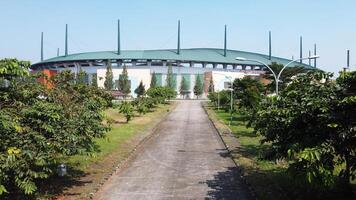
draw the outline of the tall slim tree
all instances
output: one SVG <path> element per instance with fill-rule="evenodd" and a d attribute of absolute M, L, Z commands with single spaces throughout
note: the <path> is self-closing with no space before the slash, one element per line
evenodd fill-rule
<path fill-rule="evenodd" d="M 180 89 L 180 94 L 184 96 L 189 92 L 189 90 L 188 92 L 189 88 L 188 83 L 184 76 L 182 76 L 181 84 Z"/>
<path fill-rule="evenodd" d="M 142 97 L 140 96 L 144 95 L 145 91 L 145 86 L 143 84 L 142 80 L 141 80 L 139 85 L 135 90 L 134 92 L 137 94 L 137 97 Z"/>
<path fill-rule="evenodd" d="M 118 84 L 118 90 L 124 94 L 126 97 L 131 91 L 131 87 L 130 82 L 128 78 L 127 66 L 125 65 L 124 64 L 122 73 L 119 77 Z"/>
<path fill-rule="evenodd" d="M 92 76 L 92 80 L 91 85 L 95 87 L 99 86 L 98 85 L 97 82 L 97 75 L 95 72 Z"/>
<path fill-rule="evenodd" d="M 173 74 L 172 66 L 170 64 L 168 67 L 166 82 L 166 86 L 172 89 L 175 89 L 175 82 Z"/>
<path fill-rule="evenodd" d="M 113 77 L 112 66 L 110 61 L 108 61 L 107 64 L 106 74 L 104 84 L 105 89 L 108 90 L 112 90 L 114 85 L 113 81 Z"/>
<path fill-rule="evenodd" d="M 150 88 L 154 88 L 157 87 L 157 79 L 155 71 L 154 73 L 153 71 L 151 79 Z"/>
<path fill-rule="evenodd" d="M 194 93 L 198 99 L 203 93 L 203 85 L 202 81 L 200 77 L 200 75 L 197 75 L 196 77 L 194 89 Z"/>
<path fill-rule="evenodd" d="M 208 91 L 209 93 L 213 93 L 215 91 L 214 84 L 212 76 L 209 83 Z"/>

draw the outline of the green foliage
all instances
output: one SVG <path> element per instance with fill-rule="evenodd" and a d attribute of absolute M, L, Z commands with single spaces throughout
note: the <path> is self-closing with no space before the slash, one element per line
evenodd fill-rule
<path fill-rule="evenodd" d="M 190 92 L 189 90 L 189 86 L 187 81 L 184 76 L 182 76 L 180 88 L 180 93 L 181 95 L 185 95 L 189 93 Z"/>
<path fill-rule="evenodd" d="M 119 112 L 123 114 L 124 114 L 127 123 L 131 120 L 134 115 L 134 109 L 133 105 L 130 102 L 124 101 L 119 105 Z"/>
<path fill-rule="evenodd" d="M 196 76 L 196 77 L 194 89 L 194 94 L 195 94 L 197 98 L 203 94 L 203 84 L 201 79 L 199 75 Z"/>
<path fill-rule="evenodd" d="M 107 62 L 106 74 L 104 84 L 104 88 L 107 90 L 113 90 L 114 85 L 113 78 L 112 66 L 110 61 Z"/>
<path fill-rule="evenodd" d="M 140 83 L 138 87 L 136 88 L 134 92 L 137 94 L 137 97 L 140 97 L 144 95 L 145 91 L 145 86 L 144 86 L 142 81 L 140 81 Z"/>
<path fill-rule="evenodd" d="M 131 87 L 129 79 L 127 70 L 127 66 L 125 65 L 124 64 L 122 73 L 119 77 L 118 84 L 118 90 L 124 94 L 126 96 L 131 93 Z"/>
<path fill-rule="evenodd" d="M 160 87 L 149 88 L 146 93 L 147 96 L 154 99 L 159 103 L 163 103 L 167 100 L 172 99 L 170 98 L 175 98 L 176 96 L 177 95 L 175 90 L 171 88 L 165 87 L 158 86 Z"/>
<path fill-rule="evenodd" d="M 233 87 L 234 93 L 233 91 L 234 99 L 238 101 L 237 105 L 241 110 L 241 108 L 251 113 L 253 113 L 257 108 L 263 96 L 264 87 L 259 80 L 253 79 L 248 76 L 243 77 L 245 78 L 239 79 L 235 79 L 233 83 Z"/>
<path fill-rule="evenodd" d="M 91 85 L 94 87 L 98 87 L 97 78 L 97 74 L 96 73 L 92 75 L 92 81 Z"/>
<path fill-rule="evenodd" d="M 168 67 L 166 82 L 166 86 L 172 89 L 175 89 L 175 82 L 173 74 L 172 66 L 170 64 Z"/>
<path fill-rule="evenodd" d="M 208 92 L 210 93 L 215 92 L 213 78 L 211 78 L 209 83 Z"/>
<path fill-rule="evenodd" d="M 157 79 L 155 71 L 154 73 L 153 71 L 150 84 L 150 88 L 158 87 L 157 86 Z"/>
<path fill-rule="evenodd" d="M 29 72 L 28 69 L 30 66 L 30 62 L 26 61 L 20 61 L 16 59 L 5 59 L 7 58 L 0 60 L 0 77 L 9 78 L 28 75 Z"/>
<path fill-rule="evenodd" d="M 80 71 L 77 75 L 77 80 L 76 80 L 78 84 L 87 84 L 86 81 L 86 77 L 87 75 L 85 71 L 81 70 Z"/>
<path fill-rule="evenodd" d="M 151 101 L 147 98 L 138 98 L 137 100 L 136 98 L 135 104 L 136 110 L 140 115 L 145 114 L 148 112 L 150 106 L 151 107 L 154 105 L 151 105 Z"/>
<path fill-rule="evenodd" d="M 94 151 L 96 147 L 93 139 L 99 137 L 103 137 L 108 127 L 102 124 L 103 117 L 101 111 L 111 104 L 111 97 L 105 91 L 76 82 L 73 74 L 69 71 L 65 71 L 53 77 L 51 81 L 55 87 L 50 89 L 37 82 L 38 75 L 22 76 L 21 78 L 11 79 L 12 85 L 5 90 L 0 89 L 0 194 L 7 192 L 11 194 L 21 192 L 25 194 L 33 194 L 37 189 L 36 180 L 46 178 L 50 176 L 55 172 L 54 168 L 61 157 Z"/>
<path fill-rule="evenodd" d="M 256 131 L 257 131 L 266 138 L 262 141 L 271 143 L 276 157 L 288 158 L 291 162 L 288 170 L 298 177 L 303 178 L 313 185 L 320 187 L 330 187 L 336 183 L 334 175 L 336 173 L 343 183 L 349 183 L 350 179 L 355 178 L 355 163 L 356 135 L 355 131 L 356 95 L 352 88 L 355 88 L 355 72 L 345 74 L 344 78 L 338 78 L 337 83 L 331 80 L 332 74 L 315 71 L 299 76 L 294 80 L 281 92 L 279 97 L 271 97 L 262 102 L 253 124 Z M 341 168 L 340 172 L 335 171 Z"/>

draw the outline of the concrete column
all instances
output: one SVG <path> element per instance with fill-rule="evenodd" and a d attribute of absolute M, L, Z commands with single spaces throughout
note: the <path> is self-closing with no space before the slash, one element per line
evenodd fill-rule
<path fill-rule="evenodd" d="M 190 62 L 190 67 L 194 67 L 194 62 Z"/>
<path fill-rule="evenodd" d="M 152 63 L 152 61 L 151 60 L 147 60 L 147 66 L 151 67 Z"/>
<path fill-rule="evenodd" d="M 236 64 L 231 65 L 233 66 L 233 70 L 236 70 L 237 66 Z"/>
<path fill-rule="evenodd" d="M 217 64 L 215 63 L 213 63 L 213 67 L 214 69 L 217 68 Z"/>
<path fill-rule="evenodd" d="M 227 64 L 223 64 L 223 69 L 227 69 Z"/>
<path fill-rule="evenodd" d="M 246 65 L 242 65 L 242 70 L 246 70 Z"/>
<path fill-rule="evenodd" d="M 135 67 L 136 65 L 136 60 L 132 60 L 132 66 Z"/>
<path fill-rule="evenodd" d="M 206 63 L 202 63 L 202 68 L 206 68 Z"/>
<path fill-rule="evenodd" d="M 254 70 L 255 68 L 255 66 L 251 66 L 251 70 Z"/>
<path fill-rule="evenodd" d="M 168 66 L 167 65 L 167 61 L 162 61 L 164 67 Z"/>

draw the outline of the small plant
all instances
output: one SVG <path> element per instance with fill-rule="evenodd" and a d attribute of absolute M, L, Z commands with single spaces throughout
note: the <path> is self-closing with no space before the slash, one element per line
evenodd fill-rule
<path fill-rule="evenodd" d="M 134 113 L 132 112 L 134 112 L 134 108 L 132 104 L 129 102 L 126 101 L 122 102 L 119 106 L 119 112 L 123 114 L 124 114 L 127 124 L 132 118 Z"/>
<path fill-rule="evenodd" d="M 138 102 L 136 106 L 136 110 L 140 115 L 144 114 L 143 115 L 147 113 L 148 109 L 147 105 L 146 104 L 146 103 L 141 100 L 141 101 Z"/>

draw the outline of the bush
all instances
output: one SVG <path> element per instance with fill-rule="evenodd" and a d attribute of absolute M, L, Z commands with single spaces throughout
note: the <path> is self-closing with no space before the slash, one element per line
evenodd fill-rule
<path fill-rule="evenodd" d="M 329 188 L 335 185 L 339 180 L 348 185 L 351 179 L 355 179 L 356 167 L 355 151 L 356 149 L 356 124 L 356 94 L 355 89 L 356 72 L 345 74 L 345 78 L 338 78 L 338 84 L 331 80 L 332 74 L 320 72 L 311 72 L 305 75 L 299 76 L 288 85 L 280 94 L 280 96 L 267 99 L 263 101 L 255 119 L 254 126 L 256 130 L 266 138 L 262 142 L 270 142 L 273 148 L 275 156 L 290 159 L 291 163 L 288 169 L 292 174 L 305 180 L 315 187 Z"/>
<path fill-rule="evenodd" d="M 158 104 L 159 103 L 164 103 L 165 101 L 176 97 L 177 95 L 176 91 L 174 89 L 166 87 L 156 87 L 152 88 L 149 88 L 146 93 L 147 96 L 156 100 Z"/>
<path fill-rule="evenodd" d="M 62 156 L 68 156 L 97 150 L 93 139 L 97 137 L 103 137 L 108 127 L 102 124 L 103 117 L 100 113 L 104 109 L 111 104 L 111 96 L 100 89 L 82 84 L 76 83 L 74 76 L 71 72 L 65 71 L 55 76 L 51 81 L 55 87 L 50 89 L 41 84 L 36 80 L 39 76 L 32 76 L 22 75 L 18 77 L 9 79 L 11 82 L 11 86 L 5 89 L 0 89 L 0 195 L 8 192 L 10 196 L 16 193 L 33 194 L 37 189 L 36 184 L 36 180 L 46 178 L 54 174 L 55 168 Z"/>
<path fill-rule="evenodd" d="M 123 114 L 124 114 L 127 123 L 131 120 L 134 114 L 134 107 L 130 102 L 124 101 L 119 105 L 119 112 Z"/>

